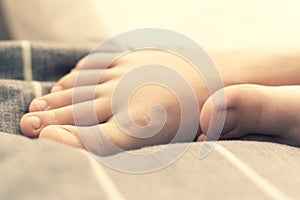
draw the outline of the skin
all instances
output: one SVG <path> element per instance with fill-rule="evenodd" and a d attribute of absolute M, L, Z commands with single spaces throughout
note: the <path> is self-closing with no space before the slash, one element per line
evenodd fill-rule
<path fill-rule="evenodd" d="M 300 85 L 299 75 L 300 71 L 300 52 L 293 50 L 276 50 L 272 49 L 252 49 L 209 53 L 214 61 L 224 82 L 226 94 L 226 101 L 228 113 L 222 135 L 222 139 L 228 139 L 237 138 L 252 133 L 274 136 L 290 143 L 300 144 L 300 139 L 297 135 L 297 123 L 300 119 L 295 118 L 293 113 L 299 108 L 297 98 L 300 94 L 298 86 L 280 86 L 284 85 Z M 92 127 L 98 126 L 110 142 L 125 150 L 134 149 L 149 145 L 161 144 L 169 142 L 175 134 L 180 122 L 180 106 L 173 93 L 158 85 L 149 85 L 142 87 L 134 93 L 129 101 L 128 109 L 133 121 L 142 127 L 150 124 L 151 120 L 148 113 L 152 105 L 161 104 L 166 109 L 167 117 L 166 122 L 160 132 L 153 137 L 143 138 L 131 137 L 118 127 L 114 119 L 111 106 L 112 94 L 116 85 L 124 75 L 137 66 L 149 63 L 157 63 L 170 66 L 184 77 L 196 92 L 198 103 L 201 110 L 199 135 L 198 140 L 206 139 L 211 112 L 219 112 L 224 108 L 224 104 L 216 108 L 211 108 L 211 99 L 203 80 L 188 63 L 180 58 L 168 53 L 147 50 L 149 51 L 135 52 L 121 58 L 110 65 L 97 84 L 89 85 L 88 82 L 76 87 L 85 91 L 91 89 L 95 90 L 95 99 L 83 96 L 75 105 L 83 108 L 89 103 L 94 103 L 98 122 L 86 122 L 80 129 L 89 133 Z M 72 101 L 75 80 L 84 61 L 84 59 L 77 64 L 76 68 L 59 80 L 54 86 L 51 93 L 33 100 L 30 105 L 30 112 L 21 118 L 20 127 L 25 136 L 51 139 L 74 147 L 85 148 L 79 136 L 78 130 L 74 122 Z M 93 70 L 101 70 L 101 60 L 98 65 L 93 66 L 89 69 L 81 69 L 79 73 L 89 73 Z M 105 155 L 115 153 L 113 149 L 106 149 L 99 153 Z M 122 107 L 119 112 L 128 108 Z M 130 125 L 127 130 L 131 131 Z"/>
<path fill-rule="evenodd" d="M 226 114 L 225 123 L 221 135 L 221 139 L 234 139 L 243 137 L 247 137 L 254 134 L 265 137 L 269 137 L 268 140 L 292 145 L 296 146 L 300 146 L 300 125 L 299 127 L 300 118 L 297 114 L 297 110 L 300 110 L 300 105 L 297 100 L 300 96 L 300 86 L 266 86 L 251 84 L 243 84 L 231 86 L 225 88 L 226 96 L 226 109 L 224 105 L 219 105 L 212 108 L 210 98 L 206 101 L 203 107 L 200 118 L 201 126 L 204 133 L 207 133 L 210 117 L 213 112 L 217 113 L 221 113 L 226 110 Z M 217 95 L 217 91 L 214 95 Z"/>

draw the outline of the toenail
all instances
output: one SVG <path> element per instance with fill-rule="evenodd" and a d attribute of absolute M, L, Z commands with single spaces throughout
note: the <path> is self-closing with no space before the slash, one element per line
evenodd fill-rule
<path fill-rule="evenodd" d="M 58 86 L 54 86 L 52 89 L 52 92 L 57 92 L 63 90 L 63 87 L 59 85 Z"/>
<path fill-rule="evenodd" d="M 48 102 L 44 100 L 35 100 L 34 102 L 36 106 L 40 111 L 47 110 L 48 106 Z"/>
<path fill-rule="evenodd" d="M 36 130 L 40 128 L 41 126 L 41 121 L 38 117 L 34 116 L 31 116 L 27 118 L 32 127 Z"/>

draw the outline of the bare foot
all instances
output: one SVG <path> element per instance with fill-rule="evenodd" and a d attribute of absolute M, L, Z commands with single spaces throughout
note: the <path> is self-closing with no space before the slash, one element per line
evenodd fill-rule
<path fill-rule="evenodd" d="M 234 139 L 242 137 L 249 134 L 258 134 L 270 136 L 274 138 L 278 141 L 292 145 L 300 146 L 300 117 L 298 114 L 300 111 L 300 105 L 299 101 L 300 95 L 300 86 L 275 86 L 277 87 L 254 85 L 237 85 L 233 86 L 225 87 L 226 99 L 226 105 L 219 104 L 212 108 L 210 97 L 204 105 L 201 113 L 200 122 L 202 130 L 206 134 L 209 126 L 211 113 L 215 113 L 226 114 L 225 123 L 223 130 L 221 134 L 221 139 Z M 205 136 L 209 139 L 211 137 L 209 134 Z M 214 95 L 218 95 L 217 91 Z"/>
<path fill-rule="evenodd" d="M 196 104 L 202 104 L 209 95 L 205 83 L 192 66 L 184 60 L 167 52 L 147 51 L 135 52 L 125 56 L 110 65 L 104 72 L 97 85 L 93 84 L 93 79 L 98 79 L 101 68 L 101 59 L 95 66 L 91 63 L 86 65 L 87 68 L 79 70 L 84 61 L 79 62 L 78 66 L 70 73 L 57 82 L 53 88 L 51 93 L 42 97 L 35 99 L 30 105 L 30 113 L 25 115 L 22 119 L 20 124 L 22 132 L 29 137 L 49 138 L 57 141 L 77 147 L 84 148 L 79 132 L 92 133 L 96 128 L 100 128 L 105 136 L 111 142 L 124 150 L 133 149 L 149 145 L 165 143 L 169 142 L 174 136 L 179 126 L 181 114 L 180 111 L 180 105 L 175 95 L 168 89 L 160 85 L 154 84 L 150 84 L 140 87 L 131 97 L 129 103 L 129 112 L 133 121 L 139 126 L 144 127 L 151 123 L 151 126 L 163 126 L 161 130 L 157 134 L 152 137 L 142 138 L 143 133 L 136 133 L 141 135 L 141 138 L 132 137 L 119 128 L 115 121 L 115 117 L 112 112 L 111 103 L 113 92 L 120 79 L 131 70 L 138 66 L 147 64 L 158 63 L 162 65 L 169 66 L 183 76 L 197 93 Z M 160 121 L 154 121 L 150 119 L 149 112 L 152 106 L 157 104 L 161 105 L 165 108 L 167 116 L 166 122 Z M 89 120 L 89 112 L 87 107 L 94 104 L 97 117 L 97 121 Z M 75 126 L 74 112 L 78 109 L 82 111 L 82 118 L 80 121 L 80 127 Z M 74 84 L 79 73 L 86 80 L 74 88 Z M 126 119 L 121 122 L 129 131 L 133 131 L 129 122 Z M 71 104 L 75 89 L 78 97 L 74 105 Z M 190 134 L 186 134 L 186 138 L 182 138 L 182 141 L 189 141 L 193 140 Z M 102 149 L 106 152 L 96 152 L 102 154 L 110 154 L 112 150 Z M 128 107 L 119 109 L 120 112 L 114 114 L 118 115 Z M 197 108 L 190 107 L 190 114 Z M 175 92 L 185 94 L 184 89 Z M 199 123 L 199 115 L 194 119 Z M 142 74 L 145 76 L 151 75 L 149 74 Z"/>
<path fill-rule="evenodd" d="M 180 106 L 176 97 L 172 92 L 165 88 L 156 84 L 146 86 L 142 87 L 133 94 L 129 102 L 129 112 L 134 122 L 143 127 L 147 126 L 152 122 L 149 115 L 149 111 L 152 106 L 156 104 L 162 105 L 166 109 L 167 117 L 166 122 L 160 132 L 153 137 L 143 138 L 132 137 L 124 133 L 115 122 L 115 117 L 112 111 L 111 105 L 112 95 L 115 87 L 121 78 L 137 66 L 156 63 L 171 67 L 179 73 L 192 87 L 196 94 L 198 103 L 200 109 L 209 96 L 209 94 L 204 81 L 190 64 L 176 56 L 165 52 L 149 51 L 139 51 L 125 56 L 113 63 L 104 71 L 105 59 L 96 60 L 84 66 L 87 68 L 79 70 L 84 61 L 79 62 L 78 66 L 71 72 L 58 81 L 52 90 L 52 93 L 36 99 L 30 104 L 30 113 L 25 115 L 22 119 L 20 125 L 22 132 L 29 137 L 49 138 L 57 141 L 77 147 L 84 148 L 78 131 L 92 134 L 97 128 L 102 130 L 105 137 L 114 144 L 125 150 L 130 149 L 139 148 L 144 146 L 165 143 L 169 142 L 174 136 L 178 128 L 180 121 Z M 216 53 L 211 55 L 217 66 L 223 79 L 225 86 L 236 84 L 251 83 L 269 85 L 300 84 L 298 76 L 300 69 L 298 64 L 299 53 L 294 54 L 282 53 L 269 53 L 266 51 L 248 50 L 246 51 L 237 51 Z M 210 110 L 206 107 L 203 111 L 201 121 L 204 132 L 209 121 L 208 118 Z M 92 114 L 87 109 L 92 103 L 95 107 L 97 120 L 90 120 L 89 116 Z M 80 124 L 75 126 L 74 116 L 77 112 L 73 110 L 82 110 Z M 79 72 L 85 80 L 78 85 L 74 85 Z M 123 124 L 130 132 L 134 132 L 128 121 L 123 120 Z M 187 134 L 181 141 L 191 140 L 190 135 Z M 74 89 L 79 94 L 73 103 Z M 163 121 L 154 121 L 154 126 L 160 126 Z M 106 149 L 104 154 L 114 153 Z M 104 73 L 99 81 L 99 72 Z M 183 89 L 177 92 L 184 94 L 186 92 Z M 193 112 L 195 108 L 189 107 L 190 111 Z M 95 96 L 90 93 L 95 91 Z M 204 138 L 202 133 L 200 139 Z M 95 78 L 98 82 L 95 85 Z M 282 67 L 283 62 L 286 66 Z M 145 133 L 137 133 L 142 135 Z"/>

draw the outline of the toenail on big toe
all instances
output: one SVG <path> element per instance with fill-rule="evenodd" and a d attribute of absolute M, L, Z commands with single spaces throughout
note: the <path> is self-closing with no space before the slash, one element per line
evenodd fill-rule
<path fill-rule="evenodd" d="M 27 119 L 29 122 L 32 128 L 36 130 L 40 128 L 41 126 L 41 121 L 38 117 L 34 116 L 29 116 L 31 117 L 27 117 Z"/>

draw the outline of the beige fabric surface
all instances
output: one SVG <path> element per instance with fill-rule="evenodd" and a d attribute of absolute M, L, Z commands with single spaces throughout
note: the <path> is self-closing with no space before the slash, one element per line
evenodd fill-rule
<path fill-rule="evenodd" d="M 202 143 L 193 143 L 180 159 L 171 165 L 155 172 L 143 174 L 132 174 L 120 172 L 102 165 L 85 152 L 47 140 L 31 140 L 21 136 L 11 135 L 2 133 L 0 137 L 0 199 L 91 199 L 173 199 L 264 199 L 297 199 L 300 194 L 298 187 L 300 180 L 300 149 L 280 144 L 266 142 L 224 141 L 219 142 L 213 152 L 203 159 L 199 159 L 199 153 Z M 149 147 L 138 151 L 150 151 L 156 147 Z M 182 144 L 173 144 L 175 148 Z M 161 162 L 161 158 L 154 161 Z"/>
<path fill-rule="evenodd" d="M 297 199 L 299 195 L 298 187 L 300 179 L 299 171 L 300 169 L 300 149 L 279 144 L 264 142 L 234 141 L 220 141 L 212 153 L 204 159 L 199 159 L 199 154 L 202 143 L 194 143 L 182 157 L 172 165 L 162 170 L 153 173 L 138 175 L 122 173 L 110 169 L 106 169 L 109 174 L 119 189 L 124 195 L 125 199 Z"/>

